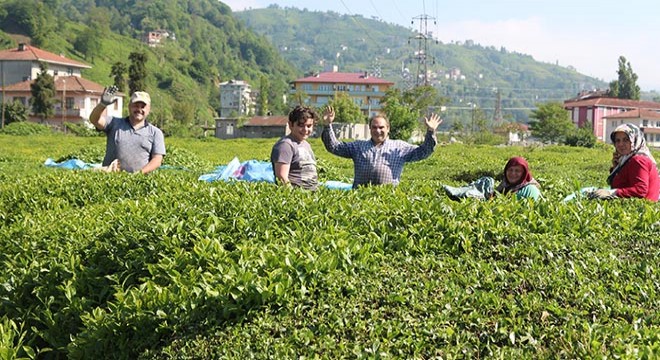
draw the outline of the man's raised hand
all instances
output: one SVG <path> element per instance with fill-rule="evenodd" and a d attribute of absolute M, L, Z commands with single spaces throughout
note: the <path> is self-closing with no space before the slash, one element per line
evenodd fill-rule
<path fill-rule="evenodd" d="M 327 106 L 324 111 L 322 116 L 324 125 L 327 125 L 333 123 L 335 116 L 335 112 L 333 107 L 331 106 Z"/>
<path fill-rule="evenodd" d="M 113 85 L 105 88 L 101 97 L 101 103 L 105 106 L 111 105 L 117 101 L 115 97 L 115 95 L 118 90 L 117 86 Z"/>
<path fill-rule="evenodd" d="M 443 120 L 441 119 L 439 115 L 435 114 L 431 114 L 431 115 L 430 119 L 425 117 L 425 123 L 429 131 L 435 131 L 440 124 L 441 124 Z"/>

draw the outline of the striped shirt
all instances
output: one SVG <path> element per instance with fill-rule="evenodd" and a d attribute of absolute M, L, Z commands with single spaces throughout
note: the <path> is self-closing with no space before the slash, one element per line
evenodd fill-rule
<path fill-rule="evenodd" d="M 398 185 L 405 163 L 415 161 L 423 160 L 432 154 L 437 141 L 433 131 L 427 131 L 424 142 L 420 146 L 412 145 L 404 141 L 387 139 L 381 145 L 375 145 L 371 140 L 358 140 L 351 142 L 341 142 L 337 140 L 331 124 L 323 127 L 322 140 L 326 149 L 331 153 L 346 158 L 351 158 L 354 163 L 354 177 L 353 188 L 364 185 L 389 184 Z"/>

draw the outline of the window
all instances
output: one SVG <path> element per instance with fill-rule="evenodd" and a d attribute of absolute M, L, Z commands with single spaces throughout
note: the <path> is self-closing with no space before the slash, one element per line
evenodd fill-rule
<path fill-rule="evenodd" d="M 656 127 L 660 127 L 660 121 L 656 121 L 655 126 Z"/>
<path fill-rule="evenodd" d="M 301 90 L 307 91 L 311 91 L 312 89 L 312 85 L 310 84 L 302 84 L 301 88 L 303 89 Z"/>
<path fill-rule="evenodd" d="M 648 127 L 648 125 L 649 121 L 647 120 L 643 120 L 642 122 L 642 126 L 644 127 Z"/>
<path fill-rule="evenodd" d="M 378 85 L 374 85 L 372 86 L 373 92 L 379 92 L 379 87 Z"/>
<path fill-rule="evenodd" d="M 611 122 L 611 127 L 615 128 L 617 125 L 617 124 L 616 120 L 615 120 Z"/>
<path fill-rule="evenodd" d="M 226 134 L 229 135 L 233 135 L 234 131 L 234 127 L 233 124 L 228 124 L 226 128 Z"/>
<path fill-rule="evenodd" d="M 68 109 L 74 109 L 74 98 L 72 97 L 67 97 L 65 100 L 65 108 Z"/>
<path fill-rule="evenodd" d="M 319 91 L 332 91 L 332 85 L 330 84 L 320 84 L 318 88 Z"/>
<path fill-rule="evenodd" d="M 27 102 L 26 97 L 14 97 L 13 100 L 18 102 L 22 104 L 23 106 L 27 106 Z"/>
<path fill-rule="evenodd" d="M 67 68 L 67 74 L 71 76 L 72 74 L 73 76 L 73 68 Z"/>

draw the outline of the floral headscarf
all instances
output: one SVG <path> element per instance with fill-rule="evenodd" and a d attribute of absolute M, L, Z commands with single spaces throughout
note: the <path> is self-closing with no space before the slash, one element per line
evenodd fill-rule
<path fill-rule="evenodd" d="M 527 161 L 522 157 L 512 157 L 505 166 L 504 171 L 504 178 L 502 182 L 498 186 L 496 190 L 502 193 L 514 193 L 526 186 L 530 184 L 540 187 L 538 183 L 533 177 L 529 170 L 529 166 Z M 511 166 L 520 165 L 523 169 L 523 175 L 518 183 L 514 184 L 510 184 L 507 179 L 506 174 L 507 170 L 511 167 Z"/>
<path fill-rule="evenodd" d="M 657 163 L 646 144 L 646 141 L 643 133 L 639 127 L 633 124 L 627 123 L 618 126 L 610 135 L 613 144 L 615 141 L 615 134 L 618 132 L 622 132 L 627 135 L 631 143 L 631 152 L 627 155 L 620 157 L 616 166 L 614 166 L 607 180 L 608 184 L 611 184 L 611 182 L 614 177 L 629 159 L 636 155 L 641 155 L 649 157 L 653 163 Z"/>

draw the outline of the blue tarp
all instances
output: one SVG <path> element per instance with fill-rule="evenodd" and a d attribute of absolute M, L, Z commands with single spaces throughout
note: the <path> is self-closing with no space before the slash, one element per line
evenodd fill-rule
<path fill-rule="evenodd" d="M 217 166 L 211 173 L 201 175 L 198 180 L 207 182 L 239 180 L 245 181 L 256 182 L 263 181 L 271 183 L 275 183 L 275 179 L 272 164 L 266 161 L 250 160 L 242 162 L 236 157 L 226 165 Z M 352 184 L 335 181 L 328 181 L 320 184 L 320 185 L 329 189 L 348 190 L 352 189 Z"/>
<path fill-rule="evenodd" d="M 48 158 L 44 163 L 45 166 L 50 167 L 54 167 L 73 170 L 77 170 L 100 169 L 102 166 L 98 163 L 87 163 L 81 160 L 77 159 L 70 159 L 60 162 L 55 162 L 52 158 Z M 156 170 L 188 170 L 187 168 L 179 166 L 162 165 Z"/>
<path fill-rule="evenodd" d="M 75 170 L 83 170 L 101 167 L 101 164 L 89 163 L 84 162 L 78 159 L 70 159 L 59 163 L 55 162 L 52 158 L 48 158 L 43 165 L 50 167 L 54 167 Z"/>
<path fill-rule="evenodd" d="M 263 181 L 271 183 L 275 183 L 274 174 L 271 162 L 253 160 L 249 160 L 241 163 L 237 157 L 233 157 L 235 158 L 227 164 L 219 166 L 210 173 L 201 175 L 197 180 L 210 182 L 217 181 L 221 181 L 240 180 L 256 182 L 257 181 Z"/>

